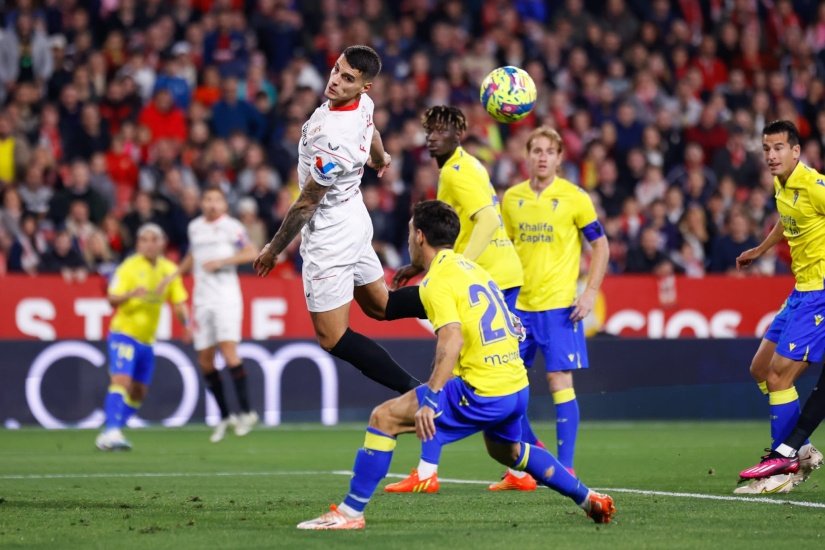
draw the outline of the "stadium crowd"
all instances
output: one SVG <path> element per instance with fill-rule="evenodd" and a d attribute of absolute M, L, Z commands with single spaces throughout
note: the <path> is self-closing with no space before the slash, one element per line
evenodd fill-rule
<path fill-rule="evenodd" d="M 299 0 L 10 0 L 3 3 L 0 42 L 0 273 L 60 273 L 72 281 L 96 272 L 106 276 L 133 247 L 138 226 L 150 220 L 162 226 L 169 236 L 170 254 L 180 257 L 187 249 L 186 224 L 198 214 L 200 191 L 218 185 L 259 248 L 278 226 L 297 192 L 296 160 L 302 125 L 320 102 L 330 66 L 347 44 L 369 44 L 379 51 L 385 64 L 370 93 L 376 105 L 375 120 L 394 163 L 381 180 L 368 170 L 361 190 L 374 222 L 376 249 L 388 268 L 404 262 L 407 223 L 413 202 L 434 197 L 438 169 L 427 153 L 419 117 L 425 108 L 443 103 L 461 107 L 469 120 L 464 146 L 485 162 L 498 192 L 526 178 L 524 136 L 540 123 L 559 129 L 565 141 L 563 176 L 591 192 L 611 242 L 610 270 L 614 273 L 684 273 L 691 276 L 734 271 L 737 254 L 757 244 L 776 222 L 772 180 L 761 159 L 761 128 L 776 118 L 794 120 L 803 136 L 802 160 L 821 171 L 825 139 L 825 6 L 814 0 L 624 0 L 551 2 L 534 0 Z M 537 107 L 527 119 L 510 126 L 496 124 L 478 102 L 478 84 L 487 72 L 504 64 L 524 67 L 539 89 Z M 789 255 L 781 248 L 754 270 L 761 274 L 788 273 Z M 293 247 L 292 260 L 278 266 L 282 276 L 295 276 L 299 259 Z"/>

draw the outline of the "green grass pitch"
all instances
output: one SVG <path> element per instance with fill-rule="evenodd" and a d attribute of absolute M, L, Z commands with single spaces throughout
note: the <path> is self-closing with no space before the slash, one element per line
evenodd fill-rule
<path fill-rule="evenodd" d="M 243 439 L 230 436 L 221 444 L 208 443 L 208 427 L 129 430 L 135 449 L 130 453 L 106 454 L 94 450 L 92 431 L 0 430 L 0 548 L 269 548 L 521 548 L 745 548 L 820 547 L 825 541 L 825 492 L 820 484 L 825 471 L 818 472 L 790 494 L 736 500 L 731 497 L 738 471 L 756 460 L 767 436 L 767 423 L 710 422 L 626 423 L 583 423 L 577 457 L 577 471 L 586 484 L 612 493 L 619 509 L 614 524 L 597 526 L 568 500 L 545 488 L 533 493 L 489 493 L 481 482 L 497 480 L 503 469 L 486 456 L 478 435 L 445 448 L 439 477 L 470 483 L 444 481 L 437 495 L 388 495 L 378 492 L 367 510 L 367 530 L 360 532 L 304 532 L 294 529 L 298 522 L 318 515 L 344 496 L 354 455 L 363 440 L 363 426 L 347 425 L 330 428 L 302 425 L 257 430 Z M 418 445 L 414 436 L 402 436 L 390 471 L 398 477 L 417 463 Z M 538 432 L 552 442 L 552 425 L 538 425 Z"/>

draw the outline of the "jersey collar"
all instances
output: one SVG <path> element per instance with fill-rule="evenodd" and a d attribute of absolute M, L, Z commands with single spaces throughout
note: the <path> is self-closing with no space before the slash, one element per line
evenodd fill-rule
<path fill-rule="evenodd" d="M 360 94 L 356 99 L 354 103 L 340 107 L 335 107 L 329 102 L 329 110 L 334 112 L 347 111 L 352 111 L 356 110 L 359 106 L 360 102 Z"/>

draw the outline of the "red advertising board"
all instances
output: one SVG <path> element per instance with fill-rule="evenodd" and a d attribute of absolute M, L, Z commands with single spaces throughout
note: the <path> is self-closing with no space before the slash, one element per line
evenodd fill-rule
<path fill-rule="evenodd" d="M 701 279 L 678 278 L 665 280 L 642 276 L 613 276 L 605 280 L 599 306 L 593 321 L 600 329 L 616 335 L 655 338 L 760 336 L 794 285 L 791 277 L 764 278 L 708 277 Z M 93 278 L 81 284 L 67 284 L 59 277 L 5 276 L 0 282 L 0 339 L 74 339 L 97 340 L 105 336 L 111 310 L 105 298 L 105 284 L 102 279 Z M 300 279 L 263 279 L 250 276 L 241 278 L 245 303 L 243 337 L 251 340 L 314 338 L 312 327 L 306 308 Z M 368 318 L 353 304 L 351 325 L 368 336 L 380 338 L 428 338 L 432 335 L 427 324 L 413 320 L 379 322 Z M 166 309 L 157 335 L 162 339 L 176 336 L 179 332 Z"/>

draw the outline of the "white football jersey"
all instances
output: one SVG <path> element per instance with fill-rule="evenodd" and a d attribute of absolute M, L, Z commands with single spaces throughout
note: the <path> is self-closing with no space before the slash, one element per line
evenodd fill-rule
<path fill-rule="evenodd" d="M 210 223 L 202 215 L 191 221 L 188 227 L 188 233 L 193 263 L 194 286 L 193 303 L 196 307 L 206 305 L 228 305 L 241 301 L 241 293 L 236 266 L 225 266 L 215 272 L 208 272 L 203 269 L 203 264 L 208 261 L 231 257 L 249 242 L 244 226 L 237 220 L 225 215 Z"/>
<path fill-rule="evenodd" d="M 317 108 L 302 129 L 302 137 L 299 147 L 298 173 L 300 187 L 311 176 L 318 184 L 329 188 L 318 208 L 324 215 L 316 214 L 307 226 L 310 232 L 342 222 L 349 216 L 344 209 L 334 208 L 352 199 L 360 200 L 359 189 L 364 167 L 367 162 L 374 129 L 373 120 L 374 102 L 363 93 L 354 105 L 340 109 L 332 108 L 328 101 Z"/>

